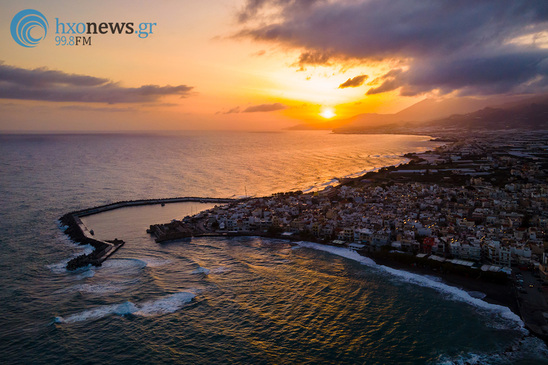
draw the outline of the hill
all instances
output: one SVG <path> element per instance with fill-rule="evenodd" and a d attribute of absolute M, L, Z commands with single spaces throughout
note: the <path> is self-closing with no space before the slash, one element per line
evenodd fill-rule
<path fill-rule="evenodd" d="M 487 130 L 507 130 L 511 129 L 528 130 L 537 130 L 548 129 L 548 97 L 536 97 L 511 104 L 505 107 L 487 107 L 471 113 L 461 114 L 455 114 L 446 118 L 442 118 L 431 121 L 415 123 L 407 122 L 402 122 L 363 127 L 355 126 L 348 126 L 333 130 L 337 133 L 378 133 L 401 134 L 425 134 L 439 132 L 457 132 Z"/>

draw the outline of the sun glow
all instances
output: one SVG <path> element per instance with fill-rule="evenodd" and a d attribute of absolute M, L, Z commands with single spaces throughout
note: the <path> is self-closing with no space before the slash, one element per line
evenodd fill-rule
<path fill-rule="evenodd" d="M 323 118 L 328 119 L 332 118 L 336 115 L 333 109 L 334 108 L 328 107 L 324 107 L 326 108 L 322 108 L 322 110 L 320 113 L 320 114 Z"/>

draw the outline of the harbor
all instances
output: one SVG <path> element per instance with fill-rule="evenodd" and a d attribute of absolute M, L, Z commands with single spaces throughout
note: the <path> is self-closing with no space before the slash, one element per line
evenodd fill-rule
<path fill-rule="evenodd" d="M 80 210 L 68 213 L 64 215 L 59 219 L 64 231 L 73 241 L 83 245 L 90 244 L 93 248 L 92 253 L 79 255 L 68 262 L 66 268 L 69 270 L 73 270 L 90 265 L 99 266 L 107 259 L 115 253 L 125 244 L 124 240 L 117 237 L 106 239 L 100 239 L 96 237 L 92 229 L 90 229 L 83 223 L 81 218 L 90 216 L 118 209 L 130 207 L 138 207 L 154 205 L 158 205 L 163 207 L 167 204 L 195 202 L 200 203 L 207 203 L 224 204 L 236 201 L 238 199 L 224 198 L 181 197 L 174 198 L 133 200 L 131 201 L 122 201 Z"/>

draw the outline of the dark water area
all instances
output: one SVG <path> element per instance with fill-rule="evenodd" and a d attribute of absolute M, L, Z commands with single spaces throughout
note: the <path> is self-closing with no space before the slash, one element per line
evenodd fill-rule
<path fill-rule="evenodd" d="M 147 225 L 185 216 L 210 206 L 195 203 L 122 209 L 84 218 L 84 223 L 100 237 L 125 239 L 126 245 L 100 267 L 68 272 L 63 267 L 69 259 L 91 248 L 73 244 L 62 232 L 56 219 L 68 211 L 124 200 L 181 196 L 203 196 L 222 197 L 270 194 L 282 190 L 320 188 L 340 177 L 402 161 L 401 153 L 429 149 L 436 145 L 419 136 L 347 136 L 316 132 L 292 132 L 271 134 L 233 133 L 191 133 L 172 136 L 156 135 L 88 135 L 0 136 L 0 310 L 0 352 L 3 364 L 115 364 L 134 363 L 188 364 L 234 363 L 385 364 L 466 363 L 518 364 L 547 363 L 546 345 L 523 330 L 521 322 L 506 308 L 491 305 L 428 277 L 421 277 L 385 268 L 348 251 L 304 243 L 294 248 L 286 241 L 257 238 L 204 238 L 157 244 L 145 233 Z"/>

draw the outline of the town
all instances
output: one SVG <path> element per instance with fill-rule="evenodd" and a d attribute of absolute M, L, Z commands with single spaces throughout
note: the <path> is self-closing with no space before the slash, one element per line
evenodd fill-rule
<path fill-rule="evenodd" d="M 297 192 L 275 194 L 271 197 L 255 198 L 220 206 L 166 225 L 155 225 L 151 227 L 160 240 L 178 232 L 184 235 L 228 232 L 233 233 L 268 233 L 288 238 L 295 237 L 324 243 L 345 244 L 351 249 L 372 251 L 387 247 L 397 251 L 412 253 L 421 257 L 427 255 L 436 260 L 452 259 L 463 265 L 485 264 L 484 269 L 506 271 L 513 265 L 533 267 L 539 270 L 545 279 L 548 255 L 544 246 L 548 217 L 548 189 L 546 168 L 548 164 L 547 138 L 532 133 L 509 138 L 508 134 L 475 137 L 439 147 L 434 151 L 416 155 L 408 155 L 412 161 L 402 166 L 385 168 L 319 192 L 304 194 Z M 168 225 L 177 226 L 171 233 Z"/>
<path fill-rule="evenodd" d="M 194 236 L 229 236 L 252 235 L 310 241 L 345 247 L 376 259 L 389 259 L 438 271 L 446 271 L 501 284 L 511 281 L 522 317 L 534 333 L 548 335 L 546 296 L 548 277 L 548 250 L 546 230 L 548 223 L 548 135 L 537 132 L 518 133 L 490 132 L 462 138 L 424 153 L 405 155 L 410 161 L 403 165 L 383 168 L 355 179 L 341 179 L 340 185 L 304 195 L 301 191 L 275 194 L 269 197 L 251 198 L 216 207 L 166 224 L 152 225 L 148 231 L 160 242 Z"/>

